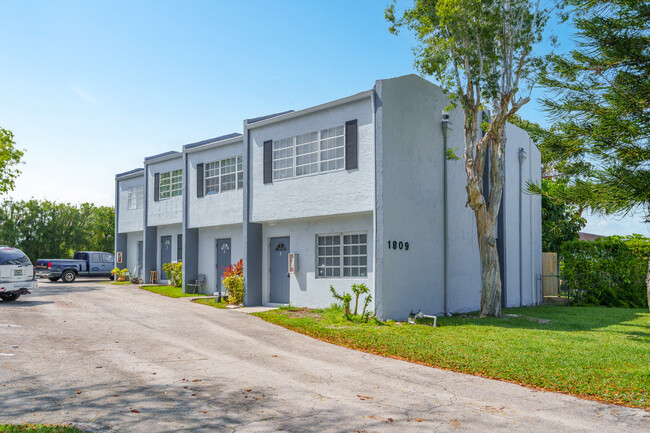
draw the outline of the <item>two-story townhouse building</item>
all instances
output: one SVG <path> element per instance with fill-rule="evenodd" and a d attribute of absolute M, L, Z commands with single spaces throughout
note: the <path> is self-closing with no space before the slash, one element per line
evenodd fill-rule
<path fill-rule="evenodd" d="M 312 307 L 328 306 L 333 300 L 329 288 L 349 292 L 351 284 L 367 284 L 373 297 L 372 309 L 381 319 L 403 319 L 411 310 L 439 314 L 477 310 L 480 303 L 481 280 L 474 214 L 466 205 L 464 162 L 448 158 L 448 149 L 463 154 L 463 114 L 459 109 L 446 114 L 448 99 L 440 88 L 415 75 L 377 81 L 371 90 L 303 110 L 286 112 L 244 121 L 243 136 L 236 134 L 185 146 L 182 155 L 184 178 L 180 219 L 185 251 L 184 282 L 192 280 L 199 274 L 206 275 L 205 293 L 220 290 L 219 264 L 244 258 L 245 305 L 269 305 L 288 304 Z M 526 133 L 513 125 L 506 126 L 505 188 L 495 237 L 500 256 L 503 286 L 502 305 L 507 306 L 529 305 L 541 302 L 541 198 L 524 193 L 527 181 L 540 182 L 540 154 Z M 158 246 L 149 243 L 147 235 L 155 224 L 145 222 L 145 251 Z M 211 183 L 220 187 L 207 195 L 206 170 L 208 166 Z M 226 191 L 221 191 L 221 176 L 226 173 Z M 145 175 L 151 177 L 150 167 L 145 160 Z M 295 259 L 290 268 L 288 254 Z"/>
<path fill-rule="evenodd" d="M 116 175 L 115 191 L 116 201 L 115 213 L 116 251 L 122 251 L 125 259 L 120 267 L 129 269 L 133 275 L 142 278 L 143 274 L 144 247 L 143 240 L 144 209 L 145 205 L 144 196 L 144 168 L 139 168 Z"/>
<path fill-rule="evenodd" d="M 145 158 L 144 163 L 145 193 L 144 226 L 144 272 L 145 278 L 149 277 L 151 271 L 158 271 L 160 282 L 168 282 L 168 277 L 162 268 L 162 264 L 182 261 L 183 256 L 182 247 L 183 243 L 182 236 L 184 183 L 183 178 L 183 153 L 171 151 Z"/>
<path fill-rule="evenodd" d="M 207 293 L 226 292 L 222 284 L 223 269 L 243 257 L 242 239 L 243 235 L 242 213 L 243 209 L 243 137 L 239 132 L 219 137 L 183 146 L 185 174 L 187 183 L 184 208 L 186 212 L 183 222 L 184 244 L 186 259 L 183 263 L 183 271 L 186 282 L 195 280 L 200 273 L 206 275 L 203 290 Z"/>

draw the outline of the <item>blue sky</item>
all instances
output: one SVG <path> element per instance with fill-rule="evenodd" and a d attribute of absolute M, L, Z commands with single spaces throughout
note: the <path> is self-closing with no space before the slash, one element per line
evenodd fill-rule
<path fill-rule="evenodd" d="M 36 198 L 77 203 L 88 201 L 106 205 L 114 203 L 114 174 L 142 166 L 143 157 L 179 148 L 183 145 L 232 132 L 241 132 L 243 119 L 280 111 L 305 108 L 372 88 L 375 80 L 413 73 L 412 36 L 404 32 L 398 37 L 389 34 L 384 17 L 385 1 L 370 0 L 276 1 L 60 1 L 0 0 L 0 63 L 0 126 L 13 130 L 18 146 L 27 150 L 13 197 L 20 199 Z M 585 231 L 607 234 L 650 233 L 647 226 L 634 217 L 619 221 L 591 217 Z M 523 109 L 522 116 L 546 124 L 536 101 Z M 570 46 L 570 35 L 566 29 L 556 28 L 564 47 Z"/>

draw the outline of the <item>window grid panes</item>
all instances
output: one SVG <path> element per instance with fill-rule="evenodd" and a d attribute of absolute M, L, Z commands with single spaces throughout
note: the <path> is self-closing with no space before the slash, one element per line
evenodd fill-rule
<path fill-rule="evenodd" d="M 363 234 L 354 234 L 350 235 L 343 235 L 343 276 L 348 277 L 363 277 L 367 276 L 367 235 Z"/>
<path fill-rule="evenodd" d="M 337 234 L 335 235 L 321 235 L 317 236 L 317 262 L 318 276 L 323 278 L 332 277 L 367 277 L 367 234 Z"/>
<path fill-rule="evenodd" d="M 166 199 L 182 195 L 182 169 L 160 174 L 159 187 L 159 199 Z"/>
<path fill-rule="evenodd" d="M 238 156 L 217 161 L 205 164 L 204 173 L 204 181 L 205 195 L 216 194 L 237 189 L 243 189 L 243 168 L 242 157 Z"/>
<path fill-rule="evenodd" d="M 344 126 L 340 126 L 273 141 L 273 179 L 277 180 L 341 169 L 345 168 L 345 145 L 344 134 L 345 130 Z"/>
<path fill-rule="evenodd" d="M 137 186 L 128 188 L 127 193 L 127 210 L 133 210 L 143 208 L 144 196 L 144 186 Z"/>

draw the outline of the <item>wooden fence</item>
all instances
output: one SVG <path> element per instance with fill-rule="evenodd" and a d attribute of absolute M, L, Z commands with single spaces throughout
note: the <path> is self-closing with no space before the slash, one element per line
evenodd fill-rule
<path fill-rule="evenodd" d="M 555 296 L 559 295 L 559 275 L 557 253 L 543 253 L 543 268 L 542 272 L 543 286 L 543 296 Z"/>

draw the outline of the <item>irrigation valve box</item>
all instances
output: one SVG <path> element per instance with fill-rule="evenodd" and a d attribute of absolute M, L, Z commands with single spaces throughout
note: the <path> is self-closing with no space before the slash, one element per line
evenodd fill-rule
<path fill-rule="evenodd" d="M 289 273 L 294 275 L 297 271 L 298 265 L 298 254 L 296 253 L 290 253 L 288 256 L 288 261 Z"/>

